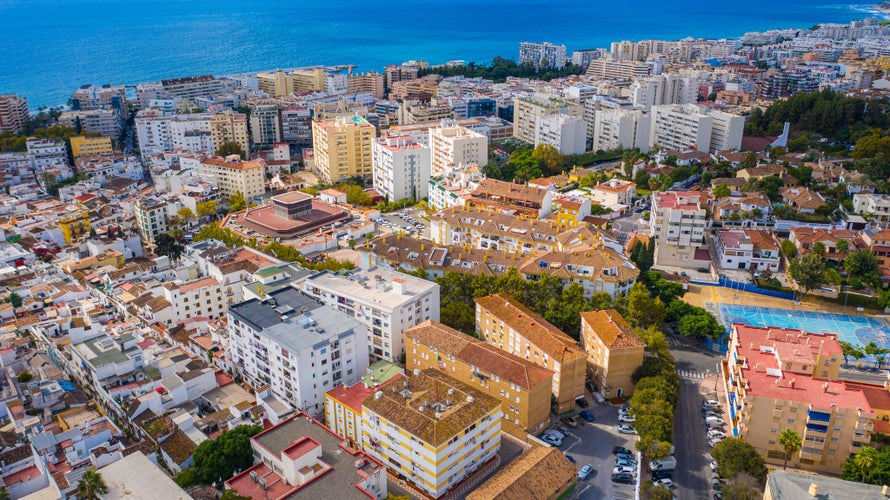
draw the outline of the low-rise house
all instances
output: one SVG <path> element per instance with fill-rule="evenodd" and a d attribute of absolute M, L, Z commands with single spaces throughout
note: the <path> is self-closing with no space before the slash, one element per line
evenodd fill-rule
<path fill-rule="evenodd" d="M 739 269 L 778 272 L 781 259 L 781 246 L 773 233 L 766 231 L 742 230 L 722 230 L 717 232 L 714 242 L 717 253 L 717 265 L 724 269 Z"/>
<path fill-rule="evenodd" d="M 782 201 L 797 209 L 799 212 L 811 214 L 816 213 L 817 209 L 827 204 L 825 199 L 818 193 L 803 187 L 790 187 L 780 190 Z"/>

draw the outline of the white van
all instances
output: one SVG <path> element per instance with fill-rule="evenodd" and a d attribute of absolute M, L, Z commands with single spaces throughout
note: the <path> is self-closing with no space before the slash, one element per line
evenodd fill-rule
<path fill-rule="evenodd" d="M 598 392 L 594 392 L 593 391 L 592 396 L 596 403 L 600 405 L 604 405 L 606 402 L 605 398 Z"/>
<path fill-rule="evenodd" d="M 650 461 L 650 468 L 652 471 L 669 470 L 674 470 L 677 464 L 676 461 L 676 457 L 671 456 L 663 460 L 654 460 Z"/>

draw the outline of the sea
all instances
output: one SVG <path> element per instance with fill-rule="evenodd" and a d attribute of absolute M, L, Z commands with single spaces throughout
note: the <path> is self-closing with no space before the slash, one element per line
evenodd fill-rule
<path fill-rule="evenodd" d="M 0 0 L 0 92 L 27 96 L 32 110 L 65 103 L 73 90 L 84 84 L 131 84 L 201 74 L 224 74 L 311 65 L 355 64 L 358 71 L 381 70 L 385 65 L 420 59 L 437 65 L 452 60 L 487 62 L 497 55 L 516 59 L 519 41 L 547 41 L 568 46 L 568 51 L 609 46 L 610 42 L 623 40 L 739 37 L 745 32 L 781 28 L 805 28 L 821 22 L 844 22 L 878 15 L 870 5 L 840 4 L 835 0 L 751 0 L 724 2 L 709 0 L 451 0 L 447 2 L 331 0 Z"/>

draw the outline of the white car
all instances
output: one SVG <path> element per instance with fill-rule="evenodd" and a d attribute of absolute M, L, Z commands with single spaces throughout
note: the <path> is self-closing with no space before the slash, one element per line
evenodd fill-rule
<path fill-rule="evenodd" d="M 619 416 L 618 420 L 619 421 L 617 422 L 630 424 L 635 422 L 635 417 L 631 416 Z"/>
<path fill-rule="evenodd" d="M 720 404 L 720 402 L 716 400 L 708 400 L 704 402 L 705 407 L 706 406 L 712 406 L 710 407 L 719 406 Z"/>
<path fill-rule="evenodd" d="M 717 446 L 715 445 L 724 439 L 721 438 L 711 438 L 708 443 L 710 447 L 712 447 Z"/>
<path fill-rule="evenodd" d="M 668 489 L 673 488 L 674 484 L 671 479 L 667 478 L 663 478 L 655 481 L 654 482 L 655 485 L 663 487 Z"/>
<path fill-rule="evenodd" d="M 712 460 L 711 462 L 710 460 L 709 466 L 712 472 L 713 472 L 718 470 L 718 466 L 716 461 Z"/>
<path fill-rule="evenodd" d="M 632 475 L 635 471 L 632 467 L 617 466 L 613 468 L 612 474 L 631 473 Z"/>
<path fill-rule="evenodd" d="M 721 438 L 721 439 L 726 437 L 725 433 L 720 430 L 714 429 L 709 431 L 708 432 L 707 434 L 708 438 Z"/>
<path fill-rule="evenodd" d="M 637 433 L 634 427 L 630 425 L 624 424 L 620 424 L 617 428 L 619 433 L 624 434 L 629 434 L 636 435 Z"/>

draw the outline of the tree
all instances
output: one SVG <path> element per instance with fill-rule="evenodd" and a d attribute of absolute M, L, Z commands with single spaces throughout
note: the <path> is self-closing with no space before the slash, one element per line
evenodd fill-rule
<path fill-rule="evenodd" d="M 712 448 L 711 455 L 717 463 L 718 469 L 724 478 L 733 478 L 740 473 L 748 474 L 761 483 L 765 481 L 767 473 L 767 468 L 763 458 L 751 444 L 739 439 L 723 439 Z"/>
<path fill-rule="evenodd" d="M 725 329 L 714 317 L 711 313 L 703 310 L 703 314 L 699 314 L 687 315 L 681 318 L 677 325 L 677 331 L 681 334 L 687 337 L 710 337 L 717 338 L 721 336 L 725 333 Z"/>
<path fill-rule="evenodd" d="M 788 272 L 791 278 L 807 293 L 811 290 L 820 287 L 826 283 L 826 264 L 819 256 L 814 253 L 810 253 L 798 258 L 792 259 Z"/>
<path fill-rule="evenodd" d="M 33 379 L 33 375 L 30 372 L 24 371 L 17 375 L 17 379 L 19 383 L 26 383 Z"/>
<path fill-rule="evenodd" d="M 853 458 L 853 463 L 855 467 L 861 471 L 861 482 L 865 482 L 866 476 L 866 472 L 872 469 L 876 464 L 878 460 L 878 454 L 876 450 L 870 446 L 865 446 L 859 450 Z"/>
<path fill-rule="evenodd" d="M 441 322 L 446 325 L 466 333 L 475 331 L 475 312 L 472 307 L 464 303 L 454 301 L 448 298 L 442 298 L 441 303 L 440 314 Z"/>
<path fill-rule="evenodd" d="M 532 157 L 538 159 L 543 167 L 549 175 L 552 175 L 561 172 L 563 167 L 563 157 L 557 149 L 551 145 L 546 143 L 539 143 L 534 149 L 532 153 Z"/>
<path fill-rule="evenodd" d="M 165 233 L 160 233 L 154 238 L 155 248 L 155 253 L 160 256 L 168 256 L 171 260 L 176 261 L 180 258 L 184 248 L 173 236 Z"/>
<path fill-rule="evenodd" d="M 193 458 L 198 479 L 205 484 L 212 484 L 231 477 L 235 473 L 250 467 L 253 463 L 253 455 L 250 443 L 251 437 L 262 431 L 261 426 L 251 425 L 242 425 L 230 430 L 225 430 L 215 439 L 202 442 L 195 450 Z"/>
<path fill-rule="evenodd" d="M 826 245 L 820 241 L 813 244 L 812 248 L 812 252 L 821 258 L 825 256 L 827 250 Z"/>
<path fill-rule="evenodd" d="M 6 488 L 2 488 L 1 490 L 0 488 L 0 500 L 12 500 L 11 494 L 10 494 Z"/>
<path fill-rule="evenodd" d="M 847 341 L 840 340 L 839 344 L 842 349 L 842 355 L 843 355 L 845 364 L 849 363 L 848 357 L 853 357 L 857 359 L 864 357 L 864 353 L 861 348 L 858 347 Z M 858 358 L 856 356 L 857 352 L 859 354 Z"/>
<path fill-rule="evenodd" d="M 22 296 L 16 292 L 12 290 L 3 301 L 9 303 L 15 308 L 21 307 L 23 300 Z"/>
<path fill-rule="evenodd" d="M 796 249 L 795 245 L 791 241 L 786 239 L 787 240 L 782 240 L 781 245 L 782 251 L 785 256 L 790 259 L 790 258 L 794 257 L 796 253 Z"/>
<path fill-rule="evenodd" d="M 760 500 L 763 496 L 763 481 L 759 481 L 745 473 L 740 473 L 724 485 L 721 490 L 722 495 L 720 499 L 727 500 Z"/>
<path fill-rule="evenodd" d="M 847 239 L 840 238 L 837 242 L 835 247 L 837 252 L 840 253 L 845 253 L 848 251 L 849 247 L 849 243 Z"/>
<path fill-rule="evenodd" d="M 180 219 L 186 223 L 195 217 L 195 215 L 189 207 L 184 207 L 179 209 L 176 214 Z"/>
<path fill-rule="evenodd" d="M 712 190 L 712 194 L 716 199 L 720 199 L 728 197 L 731 195 L 731 191 L 727 184 L 721 183 Z"/>
<path fill-rule="evenodd" d="M 231 196 L 229 200 L 229 212 L 238 212 L 244 210 L 246 207 L 246 203 L 244 195 L 240 191 L 236 191 L 236 193 Z"/>
<path fill-rule="evenodd" d="M 238 155 L 242 160 L 246 160 L 246 154 L 239 143 L 234 141 L 227 141 L 222 143 L 216 151 L 216 155 L 222 157 L 226 157 L 230 155 Z"/>
<path fill-rule="evenodd" d="M 640 493 L 640 498 L 644 500 L 670 500 L 675 497 L 669 490 L 660 486 L 656 485 L 651 481 L 645 481 L 641 484 Z"/>
<path fill-rule="evenodd" d="M 100 495 L 108 493 L 108 488 L 103 479 L 101 474 L 92 469 L 85 472 L 77 484 L 76 495 L 79 500 L 99 500 Z"/>
<path fill-rule="evenodd" d="M 179 487 L 185 488 L 200 483 L 200 479 L 198 477 L 196 469 L 194 467 L 190 467 L 184 469 L 175 476 L 173 480 Z"/>
<path fill-rule="evenodd" d="M 878 262 L 873 252 L 866 249 L 860 249 L 851 253 L 844 259 L 843 263 L 844 269 L 848 276 L 855 276 L 864 281 L 874 286 L 880 281 L 880 270 Z"/>
<path fill-rule="evenodd" d="M 890 352 L 890 349 L 878 346 L 874 341 L 870 341 L 864 348 L 864 353 L 870 356 L 874 356 L 876 360 L 876 364 L 880 367 L 882 366 L 887 353 Z"/>
<path fill-rule="evenodd" d="M 198 216 L 203 217 L 212 215 L 216 214 L 218 203 L 216 200 L 208 200 L 206 201 L 197 203 L 196 208 Z"/>
<path fill-rule="evenodd" d="M 627 305 L 625 319 L 632 325 L 641 328 L 647 328 L 651 326 L 658 325 L 662 323 L 666 315 L 665 305 L 658 299 L 650 297 L 649 292 L 643 283 L 638 282 L 633 285 L 627 297 Z"/>
<path fill-rule="evenodd" d="M 799 451 L 802 445 L 802 437 L 796 432 L 790 428 L 784 430 L 779 434 L 778 441 L 782 447 L 784 452 L 784 459 L 783 470 L 787 469 L 787 463 L 790 456 Z"/>
<path fill-rule="evenodd" d="M 237 491 L 233 489 L 225 489 L 221 496 L 220 496 L 219 500 L 251 500 L 251 497 L 243 496 L 237 493 Z"/>

